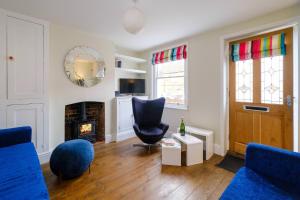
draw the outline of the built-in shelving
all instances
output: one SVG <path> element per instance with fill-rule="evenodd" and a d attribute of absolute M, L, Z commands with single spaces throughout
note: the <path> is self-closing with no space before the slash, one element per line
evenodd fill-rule
<path fill-rule="evenodd" d="M 142 74 L 146 74 L 146 70 L 135 69 L 129 68 L 115 68 L 117 72 L 118 71 L 119 71 L 131 73 Z"/>
<path fill-rule="evenodd" d="M 147 60 L 140 58 L 132 56 L 130 56 L 118 53 L 115 53 L 116 64 L 115 69 L 115 90 L 118 91 L 120 90 L 119 80 L 122 79 L 146 79 L 147 77 L 147 70 L 146 72 L 147 66 Z M 121 65 L 120 69 L 116 66 L 120 66 Z"/>
<path fill-rule="evenodd" d="M 138 64 L 142 63 L 146 63 L 147 61 L 147 60 L 140 58 L 130 56 L 119 54 L 115 54 L 115 57 L 120 59 L 129 60 L 127 61 L 138 63 Z"/>

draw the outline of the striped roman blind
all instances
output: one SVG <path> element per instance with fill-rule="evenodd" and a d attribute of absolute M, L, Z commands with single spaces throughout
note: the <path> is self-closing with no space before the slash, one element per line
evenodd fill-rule
<path fill-rule="evenodd" d="M 187 45 L 183 45 L 181 46 L 154 53 L 152 56 L 152 63 L 153 65 L 157 64 L 162 63 L 179 60 L 188 58 L 187 57 Z"/>
<path fill-rule="evenodd" d="M 281 34 L 277 34 L 270 36 L 264 37 L 250 41 L 233 44 L 231 47 L 231 58 L 233 62 L 250 59 L 259 59 L 265 57 L 277 56 L 282 55 L 286 55 L 285 34 L 283 33 L 279 33 Z"/>

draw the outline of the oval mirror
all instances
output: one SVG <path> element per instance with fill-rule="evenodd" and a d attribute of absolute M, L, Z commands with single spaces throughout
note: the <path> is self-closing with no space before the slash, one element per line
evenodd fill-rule
<path fill-rule="evenodd" d="M 65 59 L 65 65 L 64 63 L 65 72 L 69 80 L 75 84 L 82 87 L 91 87 L 99 83 L 104 78 L 105 74 L 105 63 L 103 57 L 95 50 L 91 48 L 83 46 L 80 46 L 70 50 Z"/>

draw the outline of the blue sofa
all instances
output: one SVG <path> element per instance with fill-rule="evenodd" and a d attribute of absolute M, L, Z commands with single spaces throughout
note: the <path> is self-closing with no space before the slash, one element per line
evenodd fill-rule
<path fill-rule="evenodd" d="M 245 167 L 241 168 L 237 173 L 229 185 L 220 198 L 222 200 L 262 200 L 292 200 L 300 199 L 300 154 L 293 152 L 264 145 L 256 144 L 249 144 L 246 151 Z"/>
<path fill-rule="evenodd" d="M 31 127 L 19 127 L 21 128 L 4 129 L 0 129 L 0 199 L 3 200 L 40 200 L 49 199 L 48 191 L 42 173 L 40 165 L 36 151 L 34 146 L 31 142 Z"/>

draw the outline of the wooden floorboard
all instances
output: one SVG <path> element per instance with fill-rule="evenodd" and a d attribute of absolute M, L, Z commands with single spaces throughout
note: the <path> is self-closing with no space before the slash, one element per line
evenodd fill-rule
<path fill-rule="evenodd" d="M 139 142 L 137 138 L 133 138 L 122 142 L 106 144 L 100 143 L 95 145 L 95 159 L 91 167 L 91 173 L 87 172 L 80 177 L 72 180 L 60 181 L 57 178 L 51 171 L 48 164 L 43 166 L 43 171 L 50 195 L 50 198 L 54 200 L 75 199 L 108 200 L 112 199 L 137 200 L 145 199 L 154 200 L 162 199 L 175 200 L 197 200 L 207 199 L 211 200 L 218 199 L 235 174 L 214 166 L 221 161 L 222 157 L 215 155 L 208 161 L 206 161 L 202 164 L 187 167 L 161 166 L 160 149 L 155 149 L 149 154 L 144 148 L 134 147 L 131 144 Z"/>

